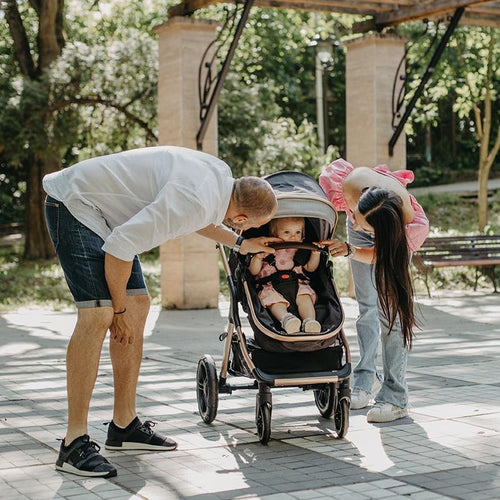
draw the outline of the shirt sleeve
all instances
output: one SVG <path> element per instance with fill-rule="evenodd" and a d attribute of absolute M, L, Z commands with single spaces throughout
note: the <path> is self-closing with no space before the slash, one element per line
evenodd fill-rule
<path fill-rule="evenodd" d="M 410 194 L 410 200 L 414 213 L 414 217 L 413 221 L 405 226 L 405 230 L 407 238 L 409 249 L 412 252 L 416 251 L 420 248 L 427 237 L 429 232 L 429 221 L 423 209 L 414 196 Z"/>
<path fill-rule="evenodd" d="M 319 176 L 319 183 L 327 197 L 334 206 L 336 210 L 350 212 L 350 210 L 344 197 L 343 190 L 343 183 L 345 179 L 354 168 L 352 164 L 342 159 L 338 159 L 331 163 Z"/>

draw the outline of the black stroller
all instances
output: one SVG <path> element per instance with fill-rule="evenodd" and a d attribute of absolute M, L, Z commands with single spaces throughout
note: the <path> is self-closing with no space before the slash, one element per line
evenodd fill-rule
<path fill-rule="evenodd" d="M 287 335 L 279 324 L 260 303 L 254 276 L 249 273 L 248 268 L 251 256 L 244 256 L 231 251 L 227 253 L 223 246 L 218 246 L 227 277 L 230 294 L 230 305 L 227 331 L 221 334 L 220 340 L 225 342 L 219 378 L 213 356 L 205 355 L 199 360 L 197 372 L 197 398 L 199 413 L 205 423 L 211 423 L 217 415 L 219 393 L 230 394 L 237 389 L 257 389 L 255 421 L 260 442 L 267 445 L 271 435 L 272 387 L 299 387 L 305 390 L 313 390 L 316 405 L 321 415 L 327 419 L 333 416 L 337 435 L 340 439 L 348 432 L 350 397 L 349 379 L 351 368 L 349 347 L 343 331 L 344 314 L 334 283 L 331 263 L 326 251 L 322 252 L 318 269 L 309 276 L 310 284 L 317 294 L 316 318 L 322 325 L 322 332 Z M 308 254 L 313 249 L 318 250 L 311 242 L 332 238 L 337 221 L 337 213 L 316 181 L 302 172 L 282 171 L 266 177 L 275 190 L 278 200 L 278 210 L 275 217 L 304 217 L 306 222 L 304 243 L 280 243 L 272 246 L 276 248 L 297 248 L 297 256 L 300 252 Z M 247 338 L 242 330 L 239 312 L 240 303 L 254 332 L 254 338 Z M 239 385 L 227 383 L 228 375 L 253 379 L 253 384 Z M 244 237 L 253 237 L 268 234 L 266 226 L 246 231 Z"/>

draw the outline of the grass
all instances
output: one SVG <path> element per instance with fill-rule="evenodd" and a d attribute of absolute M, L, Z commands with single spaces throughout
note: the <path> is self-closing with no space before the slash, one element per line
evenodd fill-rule
<path fill-rule="evenodd" d="M 22 248 L 18 243 L 10 246 L 0 247 L 0 312 L 4 312 L 22 307 L 49 307 L 55 310 L 73 306 L 73 300 L 67 288 L 61 269 L 56 260 L 36 261 L 26 261 L 22 259 Z M 436 195 L 431 194 L 418 197 L 429 218 L 432 236 L 446 235 L 473 234 L 477 233 L 477 209 L 474 201 L 465 200 L 457 195 Z M 475 269 L 466 267 L 436 269 L 430 276 L 431 290 L 450 289 L 472 290 L 475 279 Z M 157 249 L 140 256 L 146 281 L 154 304 L 160 304 L 160 267 Z M 335 259 L 334 264 L 334 274 L 340 295 L 347 293 L 348 281 L 348 259 Z M 500 234 L 500 191 L 489 205 L 489 224 L 488 231 L 492 234 Z M 345 240 L 345 215 L 340 213 L 336 236 Z M 414 282 L 417 293 L 426 294 L 425 284 L 414 269 Z M 492 284 L 488 278 L 481 276 L 478 283 L 478 289 L 492 290 Z M 221 292 L 227 296 L 226 281 L 221 267 Z M 497 268 L 497 281 L 500 276 L 500 270 Z"/>

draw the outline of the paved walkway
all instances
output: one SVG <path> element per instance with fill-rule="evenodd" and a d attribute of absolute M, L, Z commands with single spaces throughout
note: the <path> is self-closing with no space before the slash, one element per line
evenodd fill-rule
<path fill-rule="evenodd" d="M 220 397 L 217 418 L 211 426 L 203 424 L 197 412 L 195 389 L 196 364 L 201 354 L 210 353 L 220 363 L 223 348 L 217 337 L 225 327 L 226 303 L 218 310 L 190 311 L 152 311 L 149 320 L 138 398 L 139 414 L 158 422 L 157 428 L 179 441 L 177 452 L 104 452 L 120 471 L 112 480 L 82 478 L 56 472 L 54 466 L 60 439 L 64 435 L 65 407 L 64 351 L 76 317 L 73 311 L 24 310 L 0 316 L 0 439 L 0 498 L 10 499 L 206 499 L 261 498 L 267 500 L 306 499 L 405 499 L 432 500 L 454 498 L 475 500 L 500 498 L 500 295 L 484 293 L 443 294 L 420 299 L 423 327 L 410 358 L 408 375 L 411 392 L 411 416 L 391 424 L 367 424 L 364 410 L 351 411 L 349 431 L 344 439 L 336 440 L 333 422 L 320 418 L 311 392 L 294 389 L 273 389 L 272 439 L 267 447 L 258 443 L 254 421 L 255 392 L 241 391 Z M 112 404 L 110 357 L 105 349 L 91 410 L 91 436 L 103 445 Z M 357 310 L 354 300 L 343 299 L 346 316 L 345 326 L 355 361 L 358 354 L 353 325 Z"/>

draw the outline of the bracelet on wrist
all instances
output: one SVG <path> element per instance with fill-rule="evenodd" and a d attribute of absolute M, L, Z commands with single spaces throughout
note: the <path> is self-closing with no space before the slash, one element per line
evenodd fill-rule
<path fill-rule="evenodd" d="M 124 313 L 128 310 L 125 308 L 121 311 L 115 312 L 114 310 L 114 315 L 119 315 Z"/>
<path fill-rule="evenodd" d="M 344 256 L 347 258 L 352 259 L 354 256 L 356 252 L 356 248 L 349 243 L 347 242 L 345 242 L 347 249 L 347 254 Z"/>
<path fill-rule="evenodd" d="M 238 252 L 239 253 L 241 246 L 244 240 L 244 238 L 241 234 L 237 239 L 235 244 L 232 249 L 234 252 Z"/>

